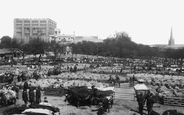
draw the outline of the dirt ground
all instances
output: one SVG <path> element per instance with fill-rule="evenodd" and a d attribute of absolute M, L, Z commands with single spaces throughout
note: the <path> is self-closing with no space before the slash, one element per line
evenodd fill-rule
<path fill-rule="evenodd" d="M 132 87 L 130 89 L 128 83 L 124 83 L 123 85 L 122 83 L 120 88 L 115 88 L 116 95 L 115 98 L 113 107 L 111 108 L 109 113 L 106 113 L 106 115 L 133 115 L 134 113 L 137 115 L 139 115 L 138 111 L 138 106 L 136 100 L 134 100 L 134 91 Z M 92 106 L 91 108 L 87 106 L 82 106 L 78 108 L 75 107 L 70 105 L 66 102 L 64 102 L 64 97 L 48 96 L 47 96 L 49 103 L 60 108 L 61 115 L 96 115 L 97 111 L 93 111 L 97 109 L 97 107 L 96 106 Z M 163 106 L 165 105 L 154 104 L 154 106 L 153 110 L 161 114 L 166 110 L 171 110 L 169 109 L 176 110 L 179 112 L 184 113 L 183 107 Z M 20 98 L 17 102 L 16 106 L 21 106 L 23 103 L 22 99 Z M 8 108 L 3 107 L 4 108 L 0 108 L 0 115 L 4 114 L 2 112 Z M 146 107 L 145 108 L 144 113 L 147 114 Z M 14 105 L 12 105 L 8 107 L 9 108 L 14 107 Z M 45 95 L 43 93 L 42 95 L 42 100 Z M 131 91 L 129 92 L 126 91 Z M 21 98 L 21 95 L 20 96 Z"/>
<path fill-rule="evenodd" d="M 113 107 L 111 108 L 109 113 L 106 113 L 106 115 L 133 115 L 134 113 L 137 115 L 139 115 L 138 111 L 138 107 L 137 102 L 134 97 L 134 91 L 132 87 L 130 88 L 128 83 L 122 83 L 120 88 L 115 88 L 115 98 Z M 47 96 L 49 103 L 50 103 L 55 106 L 60 108 L 61 115 L 96 115 L 97 112 L 92 110 L 96 110 L 97 108 L 96 106 L 92 106 L 91 108 L 87 106 L 82 106 L 78 108 L 75 107 L 70 105 L 66 102 L 64 102 L 64 97 L 48 96 Z M 166 110 L 176 110 L 179 112 L 184 113 L 184 111 L 183 107 L 171 106 L 167 106 L 156 104 L 154 104 L 153 110 L 161 114 Z M 0 115 L 3 115 L 3 111 L 9 108 L 11 108 L 15 106 L 20 106 L 24 103 L 23 102 L 20 94 L 20 99 L 18 100 L 16 105 L 12 105 L 6 108 L 5 107 L 1 107 L 0 110 Z M 1 68 L 3 66 L 0 66 L 0 71 L 9 70 L 10 70 L 9 67 L 5 67 Z M 145 108 L 144 113 L 147 114 L 146 107 Z M 42 97 L 42 101 L 45 95 L 43 93 Z M 13 67 L 12 70 L 16 68 L 14 67 Z M 21 95 L 21 92 L 20 93 Z"/>

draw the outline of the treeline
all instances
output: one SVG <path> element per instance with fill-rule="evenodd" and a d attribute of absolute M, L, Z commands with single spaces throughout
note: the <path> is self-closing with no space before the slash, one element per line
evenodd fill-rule
<path fill-rule="evenodd" d="M 148 57 L 157 56 L 163 56 L 161 50 L 157 48 L 153 48 L 147 45 L 138 44 L 130 40 L 132 39 L 125 33 L 119 33 L 118 35 L 117 33 L 115 37 L 108 38 L 106 39 L 101 43 L 97 43 L 85 41 L 76 44 L 72 44 L 70 45 L 73 49 L 73 53 L 76 54 L 80 54 L 97 55 L 104 56 L 121 57 L 119 58 L 126 57 L 132 58 L 139 57 L 145 57 L 150 56 Z"/>
<path fill-rule="evenodd" d="M 147 58 L 154 57 L 162 57 L 166 58 L 183 59 L 184 57 L 184 48 L 182 49 L 163 49 L 147 46 L 149 45 L 138 44 L 132 41 L 128 34 L 124 33 L 119 33 L 114 36 L 115 37 L 108 38 L 103 40 L 103 42 L 98 43 L 86 41 L 80 42 L 76 44 L 72 44 L 68 45 L 73 48 L 72 49 L 73 54 L 85 54 L 90 55 L 107 56 L 111 57 L 128 58 L 144 58 L 149 57 Z M 57 55 L 62 54 L 65 50 L 66 45 L 61 45 L 55 42 L 48 43 L 42 42 L 39 38 L 35 39 L 31 39 L 29 43 L 25 44 L 17 43 L 15 39 L 11 39 L 9 36 L 5 36 L 1 38 L 1 41 L 0 48 L 18 48 L 24 51 L 25 54 L 34 54 L 34 55 L 38 54 L 42 54 L 46 51 L 50 51 L 54 52 L 54 53 L 57 58 Z"/>

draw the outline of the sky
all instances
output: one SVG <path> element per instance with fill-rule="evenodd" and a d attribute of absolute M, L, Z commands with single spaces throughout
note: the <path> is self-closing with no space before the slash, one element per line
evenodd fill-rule
<path fill-rule="evenodd" d="M 73 34 L 74 30 L 76 35 L 82 35 L 86 36 L 90 35 L 93 36 L 97 36 L 102 39 L 106 39 L 108 36 L 112 35 L 116 32 L 126 32 L 131 38 L 131 40 L 137 43 L 149 45 L 156 44 L 167 44 L 170 37 L 171 27 L 173 30 L 173 35 L 176 44 L 184 44 L 184 18 L 183 14 L 184 14 L 183 0 L 0 0 L 0 16 L 1 14 L 0 22 L 0 38 L 6 35 L 13 37 L 13 22 L 14 18 L 49 18 L 57 22 L 57 28 L 61 28 L 61 33 L 68 34 Z"/>

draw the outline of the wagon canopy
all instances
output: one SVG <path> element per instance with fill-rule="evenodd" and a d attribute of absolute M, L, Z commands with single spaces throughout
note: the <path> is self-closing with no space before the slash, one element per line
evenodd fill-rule
<path fill-rule="evenodd" d="M 142 84 L 136 84 L 134 87 L 134 88 L 136 91 L 141 90 L 149 90 L 149 89 L 145 84 L 141 83 Z"/>

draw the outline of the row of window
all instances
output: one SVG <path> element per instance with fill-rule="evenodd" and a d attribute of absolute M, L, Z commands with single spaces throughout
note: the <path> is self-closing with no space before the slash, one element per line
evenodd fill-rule
<path fill-rule="evenodd" d="M 32 33 L 32 35 L 46 35 L 46 33 Z M 16 32 L 16 35 L 22 35 L 22 32 Z M 30 32 L 24 32 L 24 35 L 30 35 Z"/>
<path fill-rule="evenodd" d="M 23 20 L 17 20 L 16 23 L 21 24 L 22 24 L 22 22 L 29 24 L 31 23 L 31 22 L 35 24 L 35 23 L 38 24 L 39 23 L 46 24 L 46 20 L 44 20 L 39 22 L 38 20 L 32 21 L 27 20 L 21 21 Z"/>

